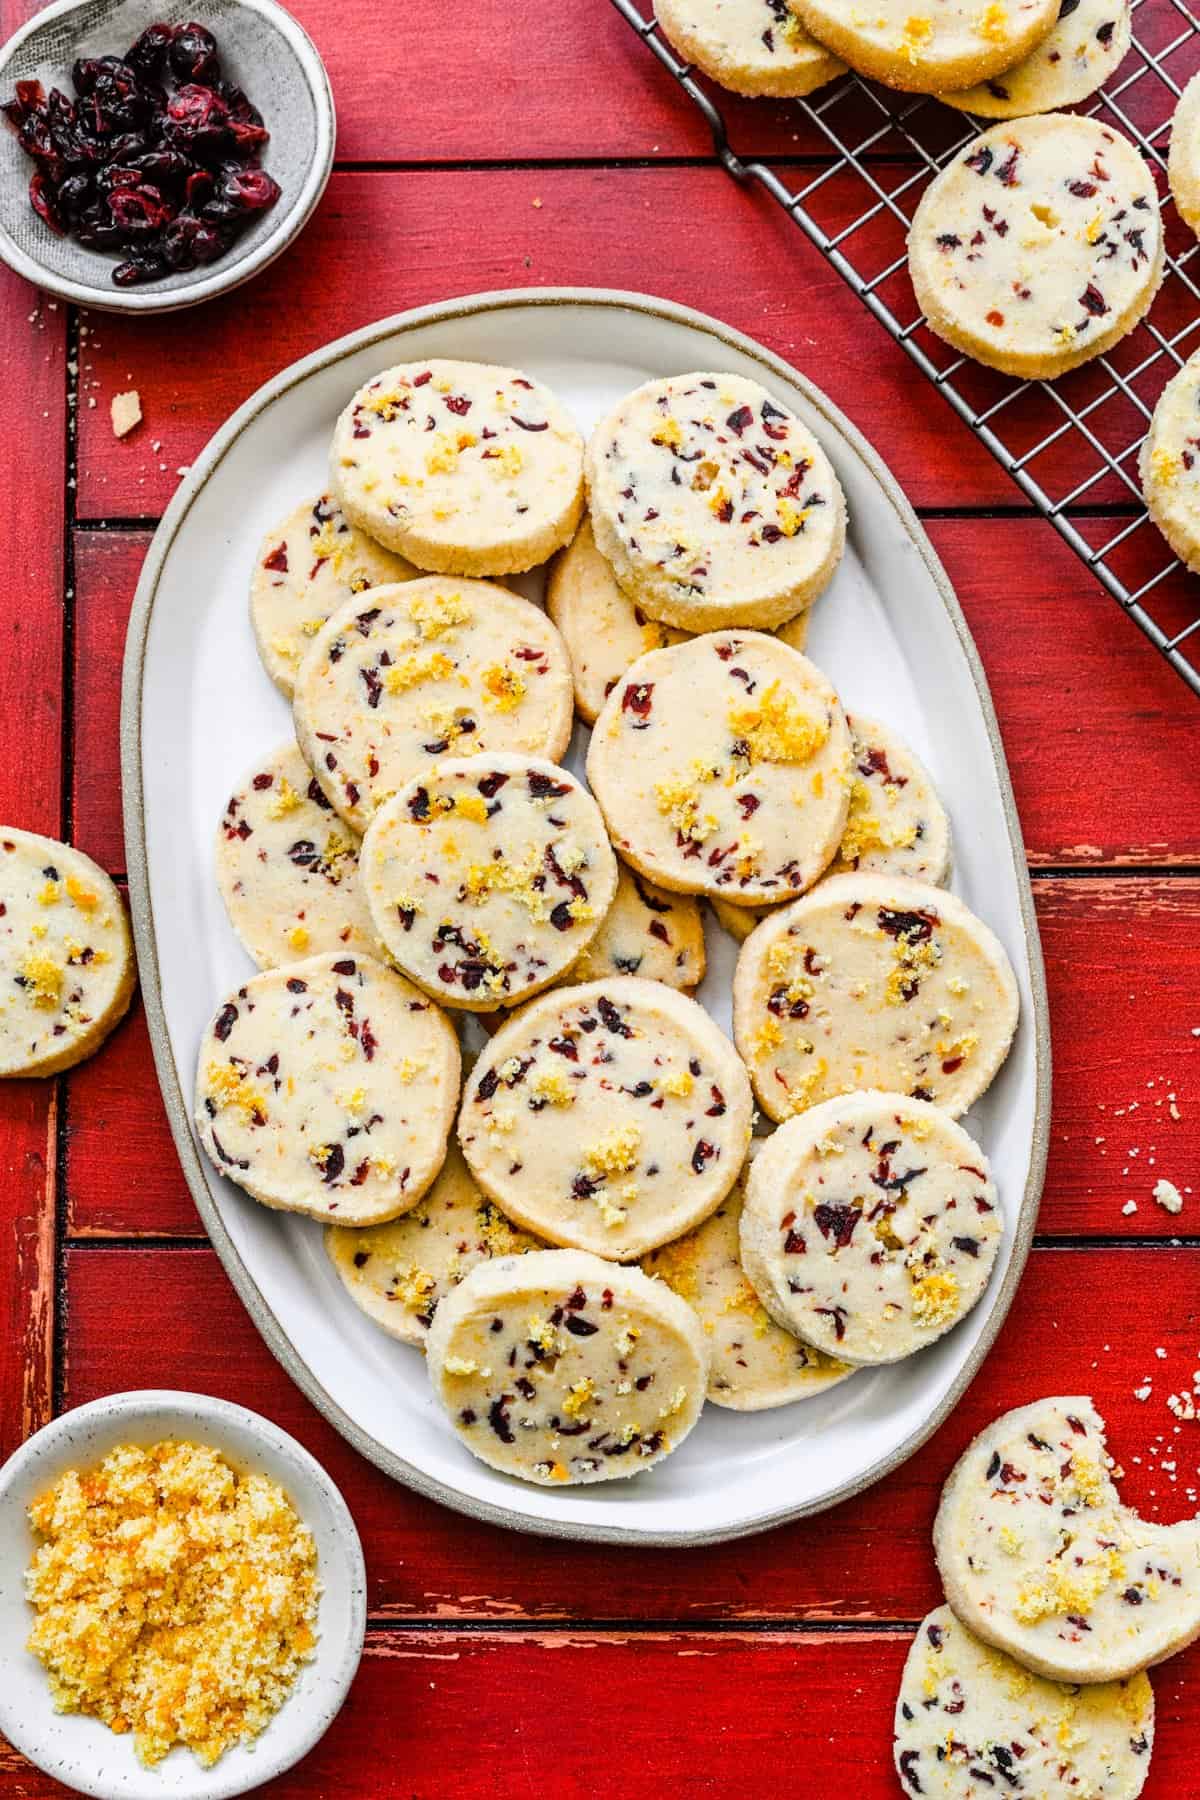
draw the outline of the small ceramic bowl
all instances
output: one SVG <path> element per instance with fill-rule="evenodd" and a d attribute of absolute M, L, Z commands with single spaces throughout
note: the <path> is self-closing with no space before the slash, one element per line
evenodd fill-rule
<path fill-rule="evenodd" d="M 275 0 L 58 0 L 19 29 L 0 50 L 0 100 L 12 97 L 17 79 L 36 79 L 74 95 L 69 73 L 76 57 L 125 52 L 147 25 L 161 18 L 172 24 L 194 19 L 215 33 L 226 74 L 248 92 L 271 134 L 261 161 L 283 190 L 274 208 L 258 216 L 223 258 L 211 264 L 128 289 L 115 286 L 111 275 L 121 255 L 85 249 L 69 237 L 58 237 L 31 209 L 27 188 L 35 166 L 0 120 L 0 257 L 27 280 L 68 301 L 110 313 L 159 313 L 182 309 L 239 286 L 271 263 L 299 235 L 327 185 L 334 153 L 335 111 L 325 67 L 306 32 Z"/>
<path fill-rule="evenodd" d="M 77 1791 L 106 1800 L 223 1800 L 247 1792 L 293 1766 L 320 1739 L 340 1709 L 360 1660 L 365 1628 L 366 1580 L 360 1541 L 346 1503 L 318 1463 L 289 1435 L 247 1409 L 201 1395 L 155 1390 L 113 1395 L 68 1412 L 31 1437 L 0 1470 L 0 1734 L 41 1770 Z M 209 1770 L 179 1746 L 152 1770 L 141 1765 L 129 1735 L 118 1736 L 97 1720 L 54 1711 L 44 1668 L 25 1648 L 33 1616 L 24 1596 L 24 1574 L 37 1543 L 26 1518 L 26 1507 L 69 1468 L 93 1467 L 114 1447 L 127 1443 L 147 1445 L 171 1437 L 212 1445 L 238 1470 L 264 1473 L 281 1485 L 316 1541 L 320 1584 L 317 1654 L 304 1667 L 289 1698 L 251 1747 L 231 1749 Z"/>

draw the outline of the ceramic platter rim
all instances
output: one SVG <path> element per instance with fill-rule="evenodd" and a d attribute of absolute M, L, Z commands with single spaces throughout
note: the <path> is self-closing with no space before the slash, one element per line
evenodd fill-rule
<path fill-rule="evenodd" d="M 128 877 L 143 994 L 159 1082 L 188 1186 L 221 1262 L 268 1347 L 320 1413 L 363 1455 L 410 1488 L 476 1519 L 547 1536 L 583 1541 L 654 1545 L 697 1545 L 745 1536 L 825 1509 L 864 1490 L 910 1458 L 947 1417 L 978 1371 L 1010 1306 L 1031 1246 L 1047 1155 L 1050 1090 L 1049 1025 L 1041 951 L 1021 835 L 999 732 L 979 658 L 951 586 L 916 515 L 878 455 L 837 409 L 797 371 L 755 341 L 700 313 L 658 298 L 601 289 L 564 288 L 502 291 L 419 308 L 358 330 L 314 352 L 268 381 L 217 431 L 175 493 L 147 553 L 130 617 L 123 680 L 121 753 Z M 487 1472 L 499 1486 L 499 1499 L 468 1492 L 406 1459 L 369 1430 L 332 1396 L 265 1298 L 254 1272 L 234 1241 L 190 1124 L 191 1069 L 176 1067 L 160 976 L 144 805 L 143 688 L 148 641 L 156 598 L 174 545 L 201 497 L 246 429 L 299 386 L 358 353 L 385 342 L 379 365 L 404 358 L 403 337 L 433 327 L 488 323 L 525 308 L 535 334 L 540 309 L 575 308 L 582 314 L 579 341 L 590 343 L 589 323 L 604 349 L 590 352 L 593 363 L 619 345 L 622 321 L 652 332 L 690 331 L 710 340 L 712 368 L 726 366 L 729 351 L 758 365 L 760 379 L 790 391 L 836 457 L 852 460 L 872 482 L 949 616 L 990 749 L 1020 917 L 1016 965 L 1032 999 L 1019 1030 L 1031 1040 L 1032 1060 L 1024 1098 L 1033 1100 L 1025 1189 L 1013 1219 L 1013 1241 L 1006 1268 L 978 1309 L 984 1315 L 978 1332 L 945 1389 L 915 1427 L 862 1469 L 805 1500 L 769 1495 L 757 1510 L 700 1527 L 656 1519 L 652 1527 L 572 1516 L 572 1494 L 556 1491 L 554 1514 L 529 1510 L 533 1496 L 544 1506 L 545 1492 Z M 413 354 L 459 354 L 447 348 Z"/>

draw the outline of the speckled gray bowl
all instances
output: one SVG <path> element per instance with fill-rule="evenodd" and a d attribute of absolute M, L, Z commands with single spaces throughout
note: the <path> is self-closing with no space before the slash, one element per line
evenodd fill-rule
<path fill-rule="evenodd" d="M 365 1630 L 366 1582 L 360 1540 L 345 1501 L 318 1463 L 292 1438 L 264 1418 L 244 1408 L 197 1394 L 150 1390 L 110 1396 L 64 1414 L 29 1439 L 0 1470 L 0 1734 L 41 1770 L 77 1791 L 106 1800 L 224 1800 L 245 1793 L 293 1766 L 320 1739 L 339 1711 L 359 1663 Z M 23 1578 L 36 1544 L 25 1513 L 29 1503 L 69 1468 L 94 1466 L 113 1448 L 123 1443 L 151 1444 L 171 1436 L 215 1446 L 237 1469 L 265 1473 L 281 1485 L 316 1540 L 321 1584 L 316 1655 L 304 1668 L 290 1697 L 252 1747 L 232 1749 L 206 1771 L 187 1750 L 176 1748 L 153 1770 L 139 1763 L 130 1736 L 117 1736 L 96 1720 L 54 1712 L 44 1669 L 25 1649 L 33 1615 L 24 1597 Z"/>
<path fill-rule="evenodd" d="M 28 184 L 35 167 L 19 146 L 15 134 L 0 123 L 0 257 L 25 278 L 57 296 L 99 310 L 124 313 L 160 313 L 188 307 L 240 285 L 271 263 L 298 235 L 320 199 L 332 167 L 335 133 L 334 103 L 324 65 L 306 32 L 273 0 L 60 0 L 23 25 L 0 50 L 0 98 L 10 98 L 18 79 L 39 79 L 47 91 L 55 84 L 71 95 L 70 69 L 77 56 L 121 53 L 157 18 L 176 24 L 192 18 L 209 27 L 217 38 L 225 70 L 261 110 L 271 135 L 262 162 L 283 190 L 274 208 L 259 217 L 218 262 L 129 289 L 115 287 L 111 276 L 120 256 L 82 248 L 72 239 L 55 235 L 29 205 Z"/>

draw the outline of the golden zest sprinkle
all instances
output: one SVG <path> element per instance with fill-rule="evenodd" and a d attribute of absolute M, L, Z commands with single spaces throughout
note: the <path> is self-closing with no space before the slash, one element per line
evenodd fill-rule
<path fill-rule="evenodd" d="M 37 1615 L 27 1648 L 46 1666 L 56 1709 L 96 1717 L 120 1734 L 131 1732 L 142 1762 L 156 1765 L 176 1743 L 187 1746 L 209 1767 L 229 1748 L 257 1737 L 287 1698 L 301 1666 L 314 1655 L 318 1588 L 316 1546 L 282 1489 L 262 1475 L 240 1475 L 211 1447 L 170 1440 L 147 1447 L 119 1446 L 93 1471 L 70 1470 L 29 1508 L 29 1520 L 41 1541 L 26 1576 L 26 1594 Z"/>

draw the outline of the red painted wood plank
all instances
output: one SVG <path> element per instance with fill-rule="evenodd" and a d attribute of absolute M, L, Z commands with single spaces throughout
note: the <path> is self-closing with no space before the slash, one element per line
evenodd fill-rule
<path fill-rule="evenodd" d="M 393 312 L 471 290 L 578 283 L 645 290 L 704 308 L 765 342 L 819 382 L 867 431 L 917 505 L 1011 504 L 1017 496 L 1009 479 L 934 394 L 919 383 L 905 354 L 870 323 L 837 274 L 764 197 L 738 188 L 720 169 L 670 169 L 499 171 L 337 175 L 304 238 L 248 291 L 212 303 L 187 319 L 96 320 L 83 355 L 84 394 L 99 404 L 80 408 L 80 517 L 140 517 L 160 512 L 177 485 L 176 469 L 189 463 L 226 416 L 271 373 L 331 338 Z M 132 385 L 141 392 L 145 423 L 123 441 L 113 439 L 106 409 L 112 392 Z"/>
<path fill-rule="evenodd" d="M 495 1786 L 499 1767 L 507 1800 L 589 1800 L 610 1784 L 625 1800 L 657 1800 L 664 1790 L 730 1797 L 758 1792 L 788 1800 L 893 1800 L 901 1792 L 892 1765 L 892 1707 L 909 1641 L 906 1633 L 529 1633 L 373 1632 L 346 1707 L 321 1744 L 293 1772 L 262 1789 L 264 1796 L 335 1795 L 373 1800 L 384 1790 L 422 1800 L 472 1800 Z M 1183 1800 L 1192 1790 L 1194 1733 L 1200 1721 L 1196 1682 L 1200 1653 L 1194 1651 L 1153 1674 L 1157 1703 L 1156 1742 L 1143 1800 Z M 11 1754 L 0 1762 L 0 1795 L 46 1800 L 67 1790 L 21 1766 Z"/>
<path fill-rule="evenodd" d="M 1162 1237 L 1200 1233 L 1200 1040 L 1191 1034 L 1200 1021 L 1200 883 L 1186 880 L 1090 879 L 1037 881 L 1036 894 L 1048 968 L 1055 1057 L 1055 1097 L 1050 1168 L 1040 1222 L 1042 1233 Z M 104 1053 L 71 1075 L 67 1166 L 70 1227 L 78 1235 L 195 1234 L 200 1226 L 180 1173 L 156 1085 L 144 1023 L 135 1001 L 135 1012 Z M 1151 1191 L 1159 1176 L 1194 1190 L 1177 1218 L 1154 1203 Z M 1132 1198 L 1139 1210 L 1126 1216 L 1121 1209 Z"/>
<path fill-rule="evenodd" d="M 740 1618 L 918 1618 L 938 1599 L 928 1536 L 940 1486 L 968 1439 L 997 1413 L 1044 1393 L 1091 1391 L 1108 1419 L 1129 1497 L 1164 1519 L 1195 1511 L 1200 1478 L 1200 1422 L 1179 1425 L 1165 1406 L 1168 1394 L 1190 1384 L 1200 1342 L 1200 1249 L 1037 1250 L 1011 1314 L 979 1377 L 951 1419 L 917 1457 L 871 1492 L 825 1516 L 782 1529 L 755 1547 L 740 1543 L 669 1555 L 549 1543 L 469 1522 L 390 1483 L 340 1440 L 269 1357 L 211 1252 L 198 1250 L 117 1251 L 91 1247 L 68 1253 L 69 1335 L 65 1400 L 70 1405 L 131 1385 L 189 1387 L 253 1405 L 297 1435 L 324 1462 L 345 1493 L 364 1538 L 373 1612 L 405 1617 L 669 1619 Z M 1144 1403 L 1133 1396 L 1148 1376 L 1153 1392 Z M 1164 1457 L 1176 1463 L 1175 1480 L 1159 1466 Z"/>
<path fill-rule="evenodd" d="M 0 1461 L 51 1417 L 54 1335 L 56 1135 L 57 1093 L 54 1081 L 14 1081 L 0 1083 L 0 1322 Z"/>
<path fill-rule="evenodd" d="M 73 731 L 76 747 L 71 781 L 75 842 L 113 874 L 124 871 L 119 732 L 122 664 L 126 625 L 148 537 L 144 533 L 76 532 L 74 536 L 75 598 Z"/>

